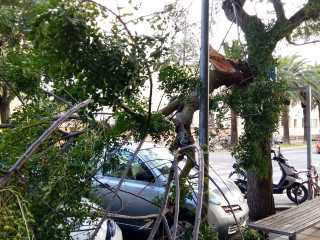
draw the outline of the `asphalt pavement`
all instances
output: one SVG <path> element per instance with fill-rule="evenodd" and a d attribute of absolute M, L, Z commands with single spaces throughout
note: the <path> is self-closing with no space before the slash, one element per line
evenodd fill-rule
<path fill-rule="evenodd" d="M 224 150 L 220 150 L 210 154 L 210 164 L 212 168 L 209 175 L 218 173 L 220 177 L 224 179 L 228 178 L 229 175 L 232 170 L 232 164 L 236 161 L 231 157 L 230 153 Z M 281 151 L 289 160 L 290 164 L 294 166 L 297 169 L 306 169 L 307 158 L 306 153 L 307 151 L 306 146 L 294 146 L 290 147 L 282 148 Z M 274 198 L 276 210 L 278 212 L 291 208 L 296 206 L 296 204 L 289 200 L 285 192 L 282 194 L 274 194 Z M 297 235 L 297 240 L 313 240 L 320 239 L 320 224 L 318 224 Z M 318 164 L 318 170 L 319 172 L 320 155 L 315 152 L 315 148 L 313 145 L 312 150 L 312 158 L 313 164 Z M 283 235 L 269 233 L 269 239 L 274 240 L 279 240 L 288 239 L 288 237 Z M 281 176 L 281 171 L 277 167 L 273 165 L 274 181 L 275 183 Z"/>

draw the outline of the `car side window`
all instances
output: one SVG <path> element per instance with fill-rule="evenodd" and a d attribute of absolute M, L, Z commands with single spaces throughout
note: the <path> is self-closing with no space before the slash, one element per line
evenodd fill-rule
<path fill-rule="evenodd" d="M 106 165 L 107 166 L 103 168 L 103 175 L 106 176 L 118 178 L 121 178 L 123 173 L 127 166 L 130 159 L 132 158 L 133 154 L 129 152 L 125 151 L 122 151 L 113 161 Z M 136 157 L 129 170 L 126 179 L 136 179 L 136 175 L 139 173 L 144 172 L 150 173 L 150 171 L 143 161 L 138 157 Z"/>
<path fill-rule="evenodd" d="M 151 174 L 152 176 L 152 174 L 148 168 L 142 160 L 138 157 L 136 157 L 131 167 L 131 170 L 133 179 L 139 180 L 137 178 L 137 174 L 141 173 L 145 173 L 150 176 Z"/>

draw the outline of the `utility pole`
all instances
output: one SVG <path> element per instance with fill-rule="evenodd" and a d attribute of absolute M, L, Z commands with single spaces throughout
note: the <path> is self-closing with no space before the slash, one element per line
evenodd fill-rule
<path fill-rule="evenodd" d="M 201 94 L 200 98 L 199 135 L 200 147 L 202 148 L 204 156 L 204 188 L 202 212 L 202 221 L 208 225 L 209 203 L 209 165 L 209 136 L 208 131 L 209 123 L 208 125 L 209 105 L 209 47 L 209 0 L 202 0 L 201 17 L 201 42 L 200 65 L 200 70 Z"/>

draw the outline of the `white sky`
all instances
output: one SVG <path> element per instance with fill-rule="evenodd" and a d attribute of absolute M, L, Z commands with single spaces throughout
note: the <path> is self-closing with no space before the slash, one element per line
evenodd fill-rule
<path fill-rule="evenodd" d="M 289 46 L 283 41 L 278 44 L 278 46 L 274 55 L 291 56 L 296 53 L 311 62 L 309 64 L 320 63 L 320 55 L 315 53 L 319 52 L 316 49 L 320 48 L 320 43 L 301 46 Z M 210 43 L 217 51 L 231 23 L 227 20 L 221 7 L 223 1 L 210 0 L 210 5 L 212 1 L 217 5 L 218 13 L 214 15 L 216 23 L 210 27 L 212 28 L 214 35 L 209 40 Z M 251 0 L 246 0 L 245 9 L 248 13 L 253 15 L 258 14 L 259 17 L 263 16 L 263 20 L 267 23 L 268 18 L 272 17 L 273 8 L 271 4 L 266 5 L 267 0 L 263 3 L 255 3 Z M 165 4 L 174 2 L 174 0 L 162 0 L 158 1 L 150 0 L 133 0 L 134 3 L 142 3 L 137 15 L 140 16 L 162 10 Z M 190 19 L 199 23 L 201 22 L 201 0 L 180 0 L 184 6 L 189 6 L 191 3 Z M 287 17 L 290 17 L 298 9 L 299 5 L 303 4 L 306 0 L 293 1 L 291 0 L 284 0 L 288 3 L 284 5 Z M 121 7 L 128 7 L 128 0 L 97 0 L 101 3 L 104 4 L 114 10 L 117 5 Z M 153 111 L 157 109 L 160 100 L 161 94 L 155 94 L 157 87 L 157 82 L 154 80 L 153 109 Z M 225 41 L 231 42 L 238 38 L 237 33 L 237 28 L 234 23 Z M 139 32 L 148 34 L 148 30 L 147 25 L 141 28 L 137 28 L 138 33 Z M 132 9 L 128 8 L 126 12 L 134 12 Z M 243 35 L 239 38 L 243 43 L 244 41 Z M 155 75 L 153 79 L 157 79 Z"/>
<path fill-rule="evenodd" d="M 275 54 L 276 55 L 282 54 L 283 56 L 297 54 L 310 61 L 311 65 L 316 62 L 320 64 L 320 57 L 315 50 L 320 47 L 320 43 L 298 46 L 288 45 L 283 41 L 278 44 Z M 231 23 L 226 18 L 221 7 L 223 0 L 213 1 L 218 7 L 217 8 L 219 12 L 215 15 L 216 23 L 211 27 L 215 35 L 211 37 L 209 41 L 212 46 L 217 50 L 226 34 Z M 253 15 L 258 14 L 259 17 L 263 16 L 263 18 L 267 23 L 268 17 L 272 16 L 273 8 L 271 3 L 266 4 L 267 0 L 262 3 L 254 2 L 251 0 L 246 0 L 245 9 L 248 13 Z M 141 3 L 141 7 L 139 10 L 139 15 L 143 15 L 157 11 L 161 11 L 166 3 L 171 3 L 175 0 L 162 0 L 158 1 L 150 0 L 133 0 L 134 3 Z M 201 0 L 181 0 L 181 3 L 185 6 L 191 5 L 190 19 L 197 22 L 201 23 Z M 290 17 L 306 0 L 293 1 L 291 0 L 285 0 L 284 6 L 287 17 Z M 231 42 L 232 40 L 237 39 L 237 28 L 234 23 L 225 41 Z M 99 0 L 104 4 L 108 5 L 118 3 L 118 6 L 128 6 L 127 0 L 109 1 L 111 0 Z M 243 36 L 239 39 L 244 42 Z M 146 29 L 141 30 L 146 32 Z M 210 2 L 211 5 L 212 0 Z"/>

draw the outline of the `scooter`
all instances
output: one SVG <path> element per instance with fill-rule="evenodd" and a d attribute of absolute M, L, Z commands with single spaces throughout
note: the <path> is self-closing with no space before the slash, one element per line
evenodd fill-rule
<path fill-rule="evenodd" d="M 298 190 L 298 197 L 297 202 L 301 203 L 307 200 L 308 192 L 307 188 L 303 185 L 298 189 L 299 184 L 301 179 L 298 175 L 298 171 L 291 165 L 289 163 L 285 156 L 281 153 L 280 148 L 280 144 L 278 147 L 278 154 L 275 150 L 271 149 L 271 151 L 274 155 L 272 159 L 278 163 L 280 167 L 282 174 L 281 178 L 278 184 L 273 184 L 273 194 L 282 194 L 285 189 L 287 194 L 287 195 L 290 200 L 296 203 L 295 195 Z M 232 166 L 235 170 L 230 173 L 229 178 L 230 178 L 236 173 L 238 174 L 238 178 L 234 180 L 235 183 L 239 188 L 246 198 L 247 192 L 247 172 L 236 163 Z"/>

